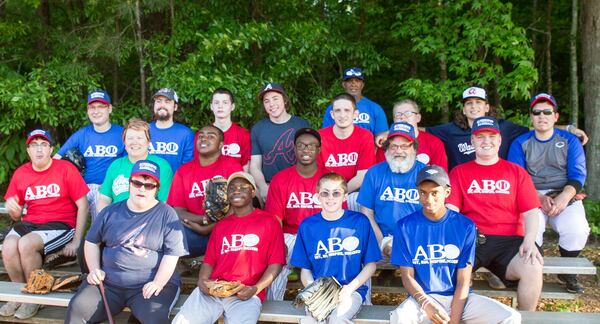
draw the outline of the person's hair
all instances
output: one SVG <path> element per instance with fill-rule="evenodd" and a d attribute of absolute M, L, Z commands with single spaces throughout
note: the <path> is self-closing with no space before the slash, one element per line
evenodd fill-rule
<path fill-rule="evenodd" d="M 207 125 L 206 125 L 200 128 L 200 130 L 204 128 L 211 128 L 216 130 L 218 135 L 219 139 L 220 142 L 224 142 L 224 132 L 219 128 L 211 124 Z"/>
<path fill-rule="evenodd" d="M 464 115 L 463 110 L 462 108 L 454 111 L 454 116 L 453 120 L 456 125 L 460 128 L 464 130 L 469 128 L 468 120 L 466 116 Z M 495 106 L 489 105 L 489 111 L 484 115 L 490 117 L 497 118 L 498 112 Z"/>
<path fill-rule="evenodd" d="M 411 105 L 415 110 L 416 112 L 420 113 L 420 108 L 416 102 L 410 99 L 403 99 L 403 100 L 396 102 L 393 106 L 393 111 L 399 106 L 405 104 Z"/>
<path fill-rule="evenodd" d="M 232 92 L 228 89 L 223 87 L 221 87 L 214 90 L 211 95 L 211 99 L 217 94 L 225 94 L 229 96 L 230 98 L 231 104 L 234 104 L 235 102 L 234 96 Z"/>
<path fill-rule="evenodd" d="M 385 152 L 388 149 L 391 141 L 391 138 L 388 138 L 382 143 L 382 147 L 384 150 Z M 419 150 L 418 149 L 418 140 L 416 139 L 412 142 L 412 146 L 413 146 L 415 151 Z"/>
<path fill-rule="evenodd" d="M 149 142 L 150 142 L 150 138 L 149 125 L 148 123 L 138 118 L 131 118 L 125 126 L 122 133 L 122 139 L 124 143 L 127 130 L 130 129 L 138 131 L 144 131 L 146 137 Z"/>
<path fill-rule="evenodd" d="M 336 101 L 341 100 L 347 100 L 351 102 L 354 109 L 355 110 L 357 109 L 356 102 L 355 98 L 351 95 L 347 93 L 342 93 L 338 94 L 331 99 L 331 105 L 333 106 Z"/>
<path fill-rule="evenodd" d="M 343 193 L 348 193 L 348 189 L 346 180 L 339 173 L 333 172 L 328 172 L 320 177 L 317 184 L 317 191 L 320 191 L 322 184 L 327 181 L 339 182 L 341 189 L 345 192 Z"/>
<path fill-rule="evenodd" d="M 284 103 L 284 106 L 285 108 L 287 112 L 290 107 L 290 100 L 286 92 L 284 91 L 283 93 L 278 91 L 273 91 L 271 92 L 275 92 L 281 95 L 283 99 Z M 272 91 L 266 91 L 262 97 L 260 102 L 262 103 L 266 94 L 267 93 Z"/>

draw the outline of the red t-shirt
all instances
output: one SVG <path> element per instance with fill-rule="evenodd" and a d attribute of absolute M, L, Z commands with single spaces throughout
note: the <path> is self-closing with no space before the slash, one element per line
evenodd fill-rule
<path fill-rule="evenodd" d="M 74 228 L 76 223 L 77 213 L 77 206 L 75 202 L 86 195 L 89 190 L 84 180 L 74 165 L 67 161 L 53 159 L 49 168 L 40 172 L 34 170 L 31 162 L 22 165 L 13 174 L 5 196 L 5 200 L 16 195 L 20 205 L 27 204 L 27 212 L 23 217 L 23 221 L 39 224 L 43 224 L 54 221 L 63 222 Z"/>
<path fill-rule="evenodd" d="M 488 235 L 515 236 L 524 236 L 524 231 L 522 213 L 540 207 L 539 198 L 530 176 L 524 169 L 513 163 L 500 159 L 496 164 L 487 166 L 477 164 L 475 161 L 466 162 L 456 167 L 450 172 L 451 188 L 451 193 L 446 202 L 458 207 L 461 213 L 473 220 L 480 231 Z"/>
<path fill-rule="evenodd" d="M 446 171 L 448 171 L 448 163 L 444 145 L 442 141 L 434 135 L 420 130 L 417 139 L 418 143 L 417 156 L 417 160 L 427 165 L 437 165 L 441 167 Z M 377 163 L 385 161 L 385 150 L 382 148 L 377 148 L 376 157 L 376 161 Z"/>
<path fill-rule="evenodd" d="M 173 177 L 167 201 L 167 203 L 173 207 L 181 207 L 186 209 L 190 212 L 199 215 L 204 215 L 205 211 L 202 205 L 205 197 L 205 189 L 207 184 L 210 179 L 216 176 L 222 176 L 227 179 L 232 173 L 243 170 L 236 159 L 225 156 L 220 156 L 217 161 L 207 166 L 201 166 L 197 158 L 184 164 L 178 169 Z"/>
<path fill-rule="evenodd" d="M 314 176 L 306 179 L 297 172 L 296 166 L 292 166 L 281 171 L 274 176 L 269 186 L 268 194 L 265 206 L 265 211 L 277 217 L 283 224 L 283 233 L 296 234 L 300 223 L 307 217 L 313 214 L 321 211 L 321 208 L 316 189 L 318 180 L 325 170 L 320 166 Z"/>
<path fill-rule="evenodd" d="M 236 159 L 241 166 L 245 165 L 250 161 L 251 146 L 250 131 L 233 122 L 229 129 L 224 132 L 224 145 L 222 149 L 222 154 Z M 198 133 L 196 133 L 194 139 L 194 160 L 198 159 L 198 152 L 195 145 L 198 137 Z"/>
<path fill-rule="evenodd" d="M 209 279 L 216 280 L 240 281 L 244 284 L 250 286 L 256 284 L 261 278 L 268 266 L 275 264 L 285 264 L 285 246 L 281 227 L 275 217 L 259 209 L 255 209 L 252 213 L 242 217 L 231 215 L 217 223 L 213 229 L 209 239 L 203 262 L 207 263 L 214 268 Z M 260 299 L 264 301 L 266 289 L 257 294 Z"/>
<path fill-rule="evenodd" d="M 327 171 L 336 172 L 342 175 L 346 181 L 350 181 L 360 170 L 365 170 L 375 164 L 375 151 L 374 138 L 371 132 L 361 127 L 354 127 L 353 133 L 348 138 L 341 140 L 336 137 L 333 131 L 333 125 L 319 130 L 321 137 L 321 151 L 319 157 L 319 162 L 323 165 Z"/>

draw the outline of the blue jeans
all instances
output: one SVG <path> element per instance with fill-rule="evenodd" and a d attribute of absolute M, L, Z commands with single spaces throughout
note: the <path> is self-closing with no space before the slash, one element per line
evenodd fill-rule
<path fill-rule="evenodd" d="M 189 253 L 186 257 L 196 257 L 204 255 L 206 250 L 207 245 L 209 236 L 202 235 L 193 231 L 189 228 L 183 225 L 184 231 L 184 235 L 187 245 Z"/>

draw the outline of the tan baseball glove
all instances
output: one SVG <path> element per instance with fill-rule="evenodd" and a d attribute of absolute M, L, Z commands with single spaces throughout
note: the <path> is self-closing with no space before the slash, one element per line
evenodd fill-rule
<path fill-rule="evenodd" d="M 206 188 L 205 197 L 203 204 L 206 216 L 213 222 L 217 222 L 227 216 L 229 211 L 229 203 L 227 197 L 227 179 L 220 176 L 216 176 L 209 180 Z"/>
<path fill-rule="evenodd" d="M 320 277 L 300 291 L 293 303 L 294 306 L 298 307 L 304 304 L 306 308 L 313 318 L 319 322 L 324 321 L 339 304 L 339 294 L 342 286 L 332 277 Z"/>
<path fill-rule="evenodd" d="M 216 281 L 205 281 L 206 286 L 209 290 L 209 292 L 212 296 L 217 297 L 223 298 L 231 296 L 235 294 L 246 286 L 239 281 L 232 282 L 221 280 Z"/>
<path fill-rule="evenodd" d="M 54 291 L 59 292 L 73 292 L 77 289 L 82 280 L 82 275 L 66 275 L 55 279 L 50 273 L 42 269 L 36 269 L 31 271 L 27 282 L 26 286 L 21 289 L 21 292 L 35 294 L 47 294 Z"/>

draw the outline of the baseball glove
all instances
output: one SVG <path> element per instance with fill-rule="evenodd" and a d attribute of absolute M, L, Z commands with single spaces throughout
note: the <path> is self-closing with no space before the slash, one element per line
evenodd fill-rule
<path fill-rule="evenodd" d="M 22 292 L 34 294 L 47 294 L 53 291 L 62 292 L 74 292 L 82 281 L 81 275 L 66 275 L 56 279 L 49 273 L 42 269 L 35 269 L 30 272 L 26 286 L 21 289 Z"/>
<path fill-rule="evenodd" d="M 339 294 L 341 290 L 341 286 L 334 277 L 320 277 L 300 291 L 293 303 L 294 306 L 299 307 L 303 304 L 314 319 L 318 321 L 324 321 L 339 304 Z"/>
<path fill-rule="evenodd" d="M 85 158 L 77 148 L 71 148 L 63 155 L 61 159 L 66 160 L 70 162 L 77 167 L 78 170 L 82 176 L 84 175 L 86 168 Z"/>
<path fill-rule="evenodd" d="M 216 176 L 209 180 L 205 194 L 205 199 L 202 206 L 204 207 L 206 216 L 213 222 L 217 222 L 227 216 L 229 211 L 229 203 L 227 197 L 227 180 L 221 176 Z"/>
<path fill-rule="evenodd" d="M 210 295 L 223 298 L 231 296 L 235 294 L 246 286 L 239 281 L 232 282 L 221 280 L 215 281 L 205 281 L 206 286 L 209 290 Z"/>

